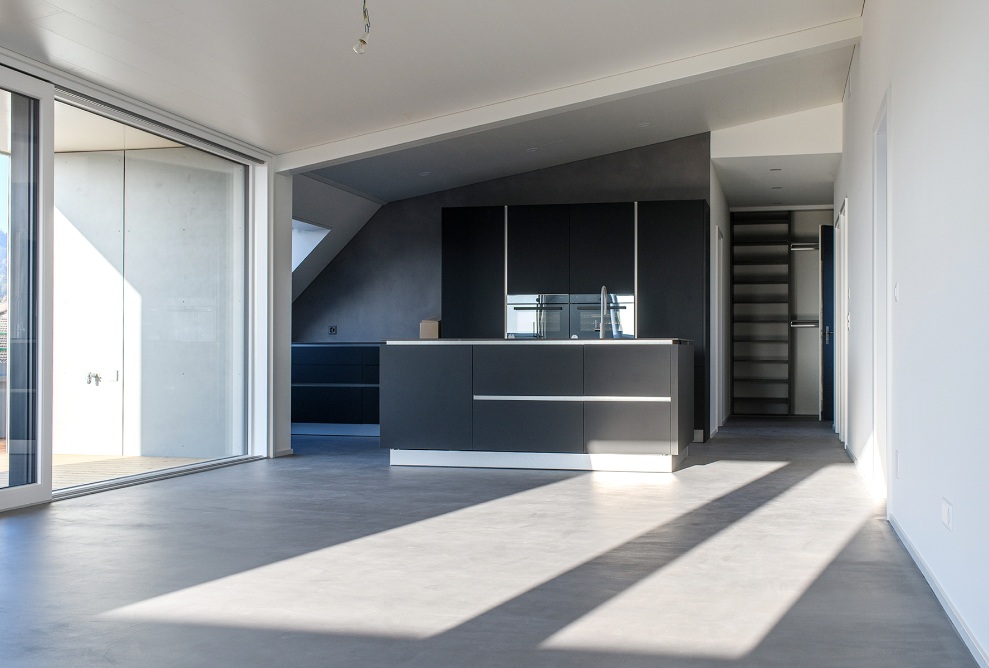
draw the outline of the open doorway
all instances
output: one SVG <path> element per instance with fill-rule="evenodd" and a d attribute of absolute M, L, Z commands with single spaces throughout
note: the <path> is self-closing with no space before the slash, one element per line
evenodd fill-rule
<path fill-rule="evenodd" d="M 776 416 L 820 418 L 821 388 L 821 351 L 823 336 L 821 315 L 820 230 L 831 225 L 832 209 L 822 207 L 818 209 L 774 210 L 755 212 L 736 212 L 732 214 L 732 357 L 734 372 L 732 376 L 732 414 L 736 416 Z"/>

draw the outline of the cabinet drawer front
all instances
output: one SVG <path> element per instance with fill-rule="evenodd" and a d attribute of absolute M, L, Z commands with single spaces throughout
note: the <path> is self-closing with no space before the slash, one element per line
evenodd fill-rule
<path fill-rule="evenodd" d="M 626 345 L 616 346 L 601 345 L 597 346 L 584 346 L 584 394 L 590 396 L 622 396 L 671 397 L 671 364 L 672 346 L 648 345 Z"/>
<path fill-rule="evenodd" d="M 522 452 L 583 452 L 582 441 L 582 406 L 581 402 L 521 401 L 473 401 L 473 449 L 483 451 Z"/>
<path fill-rule="evenodd" d="M 580 396 L 583 392 L 583 371 L 581 346 L 553 345 L 553 346 L 510 343 L 505 345 L 474 346 L 473 391 L 475 395 L 528 396 Z"/>
<path fill-rule="evenodd" d="M 672 453 L 671 431 L 671 403 L 621 402 L 586 402 L 584 406 L 584 439 L 586 451 L 591 454 L 662 454 L 667 455 Z"/>

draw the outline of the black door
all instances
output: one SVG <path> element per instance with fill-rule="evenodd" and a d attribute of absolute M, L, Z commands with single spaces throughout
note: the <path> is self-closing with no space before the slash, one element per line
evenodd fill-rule
<path fill-rule="evenodd" d="M 822 345 L 822 421 L 834 421 L 834 364 L 835 360 L 834 293 L 834 228 L 830 226 L 822 226 L 820 243 L 821 261 Z"/>

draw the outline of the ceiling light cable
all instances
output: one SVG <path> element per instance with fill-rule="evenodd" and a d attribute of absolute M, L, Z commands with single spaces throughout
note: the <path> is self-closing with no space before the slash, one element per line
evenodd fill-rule
<path fill-rule="evenodd" d="M 358 38 L 357 42 L 353 47 L 354 53 L 361 54 L 365 53 L 369 37 L 371 27 L 367 5 L 367 0 L 363 0 L 363 10 L 364 30 L 364 34 Z"/>

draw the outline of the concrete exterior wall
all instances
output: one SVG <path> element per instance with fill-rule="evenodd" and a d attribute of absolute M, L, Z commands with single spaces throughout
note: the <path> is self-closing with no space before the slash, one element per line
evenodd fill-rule
<path fill-rule="evenodd" d="M 419 320 L 441 315 L 441 208 L 446 207 L 495 205 L 544 204 L 690 199 L 708 199 L 710 191 L 710 134 L 703 134 L 391 203 L 382 207 L 348 245 L 295 302 L 293 310 L 293 342 L 355 342 L 418 337 Z M 338 327 L 337 336 L 327 335 L 330 324 Z"/>
<path fill-rule="evenodd" d="M 192 148 L 58 154 L 56 161 L 54 396 L 54 452 L 61 453 L 213 458 L 243 454 L 245 419 L 245 228 L 244 167 Z M 87 373 L 99 373 L 101 383 L 87 383 Z"/>

